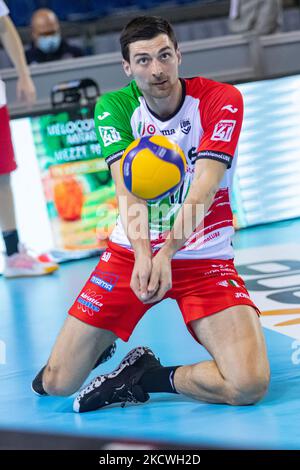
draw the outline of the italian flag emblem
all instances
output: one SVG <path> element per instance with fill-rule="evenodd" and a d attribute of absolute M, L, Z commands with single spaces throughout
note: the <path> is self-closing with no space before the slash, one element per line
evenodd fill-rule
<path fill-rule="evenodd" d="M 237 287 L 241 287 L 239 285 L 236 281 L 232 280 L 228 280 L 228 283 L 232 286 Z"/>

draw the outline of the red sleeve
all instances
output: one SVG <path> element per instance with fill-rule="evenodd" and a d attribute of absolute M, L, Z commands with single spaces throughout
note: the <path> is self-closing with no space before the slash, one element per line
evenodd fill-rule
<path fill-rule="evenodd" d="M 226 164 L 229 169 L 231 166 L 233 157 L 237 146 L 242 124 L 243 114 L 243 101 L 242 96 L 238 89 L 231 85 L 221 83 L 215 86 L 209 88 L 200 101 L 200 114 L 202 126 L 204 132 L 199 145 L 197 159 L 206 158 L 216 160 Z"/>

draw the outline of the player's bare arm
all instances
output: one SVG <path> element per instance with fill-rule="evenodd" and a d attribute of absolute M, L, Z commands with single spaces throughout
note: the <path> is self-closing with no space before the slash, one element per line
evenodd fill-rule
<path fill-rule="evenodd" d="M 210 207 L 226 170 L 225 164 L 209 159 L 198 159 L 195 165 L 195 176 L 190 188 L 189 192 L 176 218 L 172 229 L 165 243 L 158 253 L 153 259 L 153 265 L 148 290 L 150 296 L 152 291 L 154 294 L 143 303 L 151 303 L 160 301 L 168 290 L 172 287 L 171 276 L 171 260 L 174 255 L 184 244 L 201 220 L 199 220 L 199 210 L 203 216 L 202 220 Z"/>
<path fill-rule="evenodd" d="M 146 202 L 136 197 L 126 189 L 120 173 L 120 162 L 118 161 L 111 165 L 111 172 L 115 183 L 117 200 L 118 200 L 120 216 L 128 238 L 130 241 L 134 250 L 135 258 L 135 262 L 130 285 L 132 289 L 138 298 L 143 301 L 151 295 L 147 292 L 147 288 L 150 278 L 152 266 L 152 253 L 150 241 L 148 218 L 148 208 Z M 135 222 L 138 217 L 139 225 L 137 228 Z"/>
<path fill-rule="evenodd" d="M 18 99 L 24 99 L 29 105 L 33 104 L 36 98 L 36 94 L 35 87 L 31 78 L 29 70 L 27 65 L 23 48 L 19 35 L 14 25 L 8 16 L 0 17 L 0 37 L 5 49 L 16 68 L 18 75 L 17 90 L 17 95 Z"/>

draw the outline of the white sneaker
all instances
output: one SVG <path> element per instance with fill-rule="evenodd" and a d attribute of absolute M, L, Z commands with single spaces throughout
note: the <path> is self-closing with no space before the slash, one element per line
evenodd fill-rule
<path fill-rule="evenodd" d="M 21 244 L 19 246 L 19 252 L 14 254 L 10 256 L 6 256 L 4 260 L 4 267 L 3 276 L 7 278 L 24 277 L 36 276 L 40 276 L 52 273 L 57 270 L 59 266 L 54 262 L 46 255 L 37 256 L 37 255 L 30 254 L 28 250 Z"/>

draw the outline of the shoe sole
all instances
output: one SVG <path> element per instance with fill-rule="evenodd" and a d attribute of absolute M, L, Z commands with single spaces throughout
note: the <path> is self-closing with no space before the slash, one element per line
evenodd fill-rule
<path fill-rule="evenodd" d="M 113 378 L 119 375 L 123 371 L 125 367 L 132 365 L 141 357 L 147 352 L 154 356 L 154 354 L 149 348 L 143 347 L 138 347 L 131 350 L 123 359 L 117 368 L 112 371 L 111 373 L 101 376 L 102 380 L 100 386 L 109 378 Z M 85 412 L 80 410 L 80 403 L 77 396 L 73 403 L 73 411 L 77 413 Z M 114 404 L 110 404 L 104 405 L 106 407 L 113 405 L 121 405 L 118 403 Z M 90 384 L 85 387 L 82 391 L 94 382 L 95 378 Z"/>
<path fill-rule="evenodd" d="M 25 277 L 34 277 L 46 275 L 50 274 L 58 270 L 58 267 L 47 267 L 49 268 L 44 268 L 44 271 L 42 272 L 34 273 L 32 272 L 24 273 L 24 271 L 19 273 L 10 274 L 9 272 L 7 273 L 3 272 L 3 277 L 9 279 Z"/>

